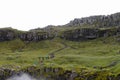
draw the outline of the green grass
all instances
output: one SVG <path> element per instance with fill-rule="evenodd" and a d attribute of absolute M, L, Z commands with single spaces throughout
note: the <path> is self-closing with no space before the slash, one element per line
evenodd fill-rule
<path fill-rule="evenodd" d="M 50 53 L 48 52 L 51 52 L 58 49 L 62 47 L 64 45 L 59 44 L 61 43 L 57 43 L 54 41 L 49 41 L 49 40 L 38 42 L 33 42 L 26 45 L 25 42 L 20 41 L 22 40 L 13 40 L 15 41 L 4 42 L 0 42 L 0 57 L 1 55 L 0 61 L 0 65 L 11 64 L 20 65 L 24 66 L 25 65 L 33 65 L 33 64 L 38 62 L 38 57 L 42 56 L 46 56 Z M 23 50 L 19 51 L 19 48 Z M 19 44 L 20 43 L 22 44 Z"/>
<path fill-rule="evenodd" d="M 46 40 L 38 42 L 30 42 L 29 44 L 25 44 L 27 43 L 22 41 L 18 39 L 17 39 L 13 41 L 0 42 L 0 57 L 1 55 L 0 62 L 0 66 L 6 65 L 10 65 L 23 66 L 21 67 L 32 65 L 39 65 L 39 61 L 38 57 L 44 56 L 48 56 L 49 54 L 50 53 L 62 48 L 66 45 L 62 44 L 63 43 L 64 43 L 68 46 L 66 48 L 62 50 L 55 53 L 55 58 L 53 59 L 45 60 L 44 63 L 45 66 L 62 67 L 66 68 L 67 69 L 72 69 L 85 68 L 89 70 L 101 70 L 98 68 L 95 69 L 94 67 L 104 67 L 109 65 L 114 62 L 118 62 L 113 66 L 104 68 L 104 69 L 115 73 L 119 73 L 120 71 L 120 55 L 119 50 L 120 52 L 120 46 L 119 42 L 116 42 L 116 40 L 114 37 L 110 37 L 108 38 L 101 38 L 93 40 L 83 42 L 79 42 L 63 40 L 56 38 L 52 40 Z"/>

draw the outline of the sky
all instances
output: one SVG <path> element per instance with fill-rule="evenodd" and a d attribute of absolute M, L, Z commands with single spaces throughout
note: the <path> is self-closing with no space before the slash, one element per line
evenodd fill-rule
<path fill-rule="evenodd" d="M 88 17 L 88 16 L 97 15 L 107 15 L 112 14 L 118 12 L 120 12 L 120 0 L 0 0 L 0 28 L 6 27 L 10 27 L 21 30 L 28 30 L 40 27 L 40 28 L 44 27 L 48 25 L 62 25 L 67 23 L 75 18 Z"/>

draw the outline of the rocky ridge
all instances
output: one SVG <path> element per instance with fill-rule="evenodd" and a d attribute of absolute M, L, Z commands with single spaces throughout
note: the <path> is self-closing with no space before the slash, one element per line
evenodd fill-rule
<path fill-rule="evenodd" d="M 0 31 L 0 41 L 7 41 L 12 40 L 18 38 L 24 41 L 39 41 L 48 39 L 52 39 L 56 37 L 57 37 L 68 40 L 76 40 L 74 41 L 88 40 L 95 39 L 101 37 L 106 37 L 118 35 L 120 34 L 120 13 L 114 13 L 116 14 L 106 15 L 108 16 L 103 15 L 97 16 L 93 16 L 82 18 L 79 19 L 79 18 L 73 20 L 68 23 L 69 24 L 58 26 L 50 25 L 44 28 L 39 28 L 30 30 L 25 32 L 26 31 L 21 31 L 10 28 L 1 28 Z"/>
<path fill-rule="evenodd" d="M 120 26 L 120 13 L 114 13 L 116 14 L 107 15 L 103 15 L 93 16 L 82 18 L 75 18 L 75 19 L 71 21 L 67 24 L 64 26 L 73 26 L 71 27 L 81 26 L 82 28 L 83 25 L 94 26 L 92 27 L 102 28 L 109 27 Z"/>

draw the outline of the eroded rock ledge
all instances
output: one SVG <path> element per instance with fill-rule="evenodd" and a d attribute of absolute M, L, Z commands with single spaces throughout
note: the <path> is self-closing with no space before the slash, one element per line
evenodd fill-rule
<path fill-rule="evenodd" d="M 28 67 L 24 69 L 22 69 L 18 71 L 13 69 L 1 68 L 0 69 L 0 80 L 5 80 L 14 75 L 19 75 L 23 73 L 26 73 L 36 78 L 41 78 L 41 77 L 45 79 L 46 80 L 118 80 L 120 79 L 120 75 L 119 74 L 117 75 L 116 76 L 108 71 L 102 70 L 103 71 L 89 72 L 89 71 L 87 72 L 81 69 L 80 72 L 77 72 L 69 70 L 65 70 L 62 68 L 54 68 L 48 67 L 40 68 L 33 66 L 29 67 Z"/>
<path fill-rule="evenodd" d="M 49 32 L 44 30 L 26 31 L 28 32 L 19 31 L 12 29 L 0 29 L 0 41 L 7 41 L 12 40 L 18 38 L 24 41 L 39 41 L 43 40 L 52 39 L 56 37 L 58 37 L 62 39 L 70 40 L 79 41 L 89 40 L 98 38 L 103 37 L 115 36 L 119 36 L 120 34 L 120 28 L 118 27 L 116 28 L 106 28 L 108 29 L 104 28 L 106 29 L 102 28 L 82 28 L 70 30 L 63 31 L 59 33 L 60 32 L 55 31 L 57 32 L 53 31 Z"/>
<path fill-rule="evenodd" d="M 1 28 L 0 31 L 0 41 L 7 41 L 12 40 L 18 38 L 25 41 L 39 41 L 48 39 L 52 39 L 56 37 L 59 37 L 63 39 L 71 40 L 75 40 L 79 41 L 84 40 L 95 39 L 101 37 L 111 36 L 118 35 L 120 32 L 120 13 L 114 13 L 116 14 L 106 15 L 93 16 L 81 18 L 77 18 L 69 22 L 68 24 L 56 26 L 52 25 L 49 25 L 44 28 L 41 28 L 33 29 L 29 31 L 20 31 L 15 29 L 9 28 Z M 76 28 L 78 29 L 75 29 Z"/>

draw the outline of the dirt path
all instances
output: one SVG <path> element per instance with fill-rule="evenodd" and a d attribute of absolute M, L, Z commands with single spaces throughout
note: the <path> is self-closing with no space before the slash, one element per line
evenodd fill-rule
<path fill-rule="evenodd" d="M 117 65 L 120 61 L 119 59 L 118 61 L 114 61 L 109 64 L 105 66 L 101 66 L 95 67 L 99 69 L 109 68 Z"/>
<path fill-rule="evenodd" d="M 67 48 L 68 46 L 63 42 L 60 43 L 63 45 L 64 45 L 64 47 L 57 50 L 50 53 L 48 54 L 50 55 L 54 54 Z"/>

